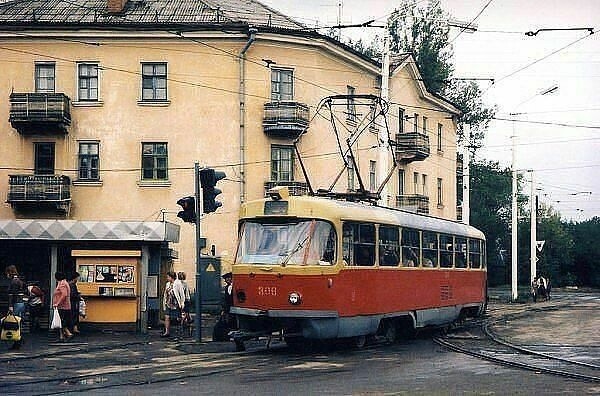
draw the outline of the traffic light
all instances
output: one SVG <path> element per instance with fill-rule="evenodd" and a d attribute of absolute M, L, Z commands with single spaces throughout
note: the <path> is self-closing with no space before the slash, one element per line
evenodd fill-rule
<path fill-rule="evenodd" d="M 203 213 L 210 213 L 215 212 L 218 208 L 222 206 L 221 202 L 215 200 L 216 196 L 223 192 L 219 189 L 215 188 L 217 182 L 226 177 L 225 172 L 217 171 L 211 168 L 204 168 L 199 171 L 200 181 L 202 189 L 203 201 Z"/>
<path fill-rule="evenodd" d="M 189 196 L 179 199 L 176 203 L 181 206 L 183 210 L 178 212 L 177 217 L 181 218 L 185 222 L 196 223 L 195 199 L 193 196 Z"/>

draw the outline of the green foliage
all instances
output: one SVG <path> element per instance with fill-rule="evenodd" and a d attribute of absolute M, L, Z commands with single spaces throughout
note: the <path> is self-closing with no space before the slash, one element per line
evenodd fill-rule
<path fill-rule="evenodd" d="M 580 223 L 570 223 L 569 227 L 573 236 L 574 244 L 574 251 L 573 256 L 574 266 L 573 270 L 579 285 L 587 285 L 600 288 L 600 217 L 595 217 Z"/>
<path fill-rule="evenodd" d="M 438 2 L 430 2 L 425 8 L 419 7 L 414 2 L 404 0 L 396 11 L 391 16 L 388 23 L 391 37 L 391 50 L 398 53 L 405 52 L 413 54 L 421 72 L 424 83 L 429 91 L 435 93 L 442 93 L 454 69 L 451 61 L 453 55 L 452 48 L 449 44 L 449 27 L 445 21 L 450 16 L 442 10 Z"/>

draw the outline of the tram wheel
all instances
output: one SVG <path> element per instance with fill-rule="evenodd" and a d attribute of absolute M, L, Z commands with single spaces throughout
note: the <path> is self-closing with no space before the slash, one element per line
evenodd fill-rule
<path fill-rule="evenodd" d="M 242 352 L 246 350 L 245 346 L 244 341 L 240 340 L 234 340 L 235 344 L 236 352 Z"/>
<path fill-rule="evenodd" d="M 387 343 L 393 343 L 397 341 L 398 337 L 398 331 L 395 323 L 391 321 L 388 321 L 385 325 L 384 333 L 383 335 Z"/>
<path fill-rule="evenodd" d="M 354 347 L 358 349 L 361 349 L 365 347 L 367 343 L 367 339 L 366 335 L 359 335 L 361 336 L 354 337 L 353 340 Z"/>

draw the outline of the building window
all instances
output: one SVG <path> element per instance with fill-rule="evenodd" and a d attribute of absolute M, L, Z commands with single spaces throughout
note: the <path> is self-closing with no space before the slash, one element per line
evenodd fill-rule
<path fill-rule="evenodd" d="M 35 175 L 53 175 L 55 172 L 55 142 L 42 142 L 40 143 L 34 143 L 35 157 L 34 171 Z"/>
<path fill-rule="evenodd" d="M 142 63 L 142 101 L 167 101 L 167 63 Z"/>
<path fill-rule="evenodd" d="M 375 191 L 377 190 L 376 181 L 376 161 L 371 160 L 369 164 L 369 175 L 370 191 Z"/>
<path fill-rule="evenodd" d="M 347 171 L 348 181 L 347 179 L 348 190 L 353 190 L 355 189 L 354 178 L 355 180 L 354 164 L 351 156 L 348 156 L 346 160 L 347 164 Z"/>
<path fill-rule="evenodd" d="M 294 157 L 294 150 L 292 146 L 271 146 L 271 181 L 293 181 L 294 179 L 293 171 Z"/>
<path fill-rule="evenodd" d="M 355 95 L 355 88 L 351 86 L 347 86 L 347 95 L 349 95 L 347 102 L 347 119 L 350 121 L 356 121 L 357 116 L 356 114 L 356 110 L 355 101 L 353 96 Z"/>
<path fill-rule="evenodd" d="M 419 115 L 416 113 L 414 113 L 414 133 L 418 133 L 418 123 Z"/>
<path fill-rule="evenodd" d="M 35 93 L 55 93 L 55 63 L 35 63 Z"/>
<path fill-rule="evenodd" d="M 78 66 L 78 100 L 83 101 L 98 101 L 99 96 L 98 93 L 98 64 L 84 63 L 80 63 Z"/>
<path fill-rule="evenodd" d="M 398 128 L 399 133 L 404 133 L 404 123 L 405 111 L 403 108 L 399 108 L 398 110 L 399 124 L 399 130 Z"/>
<path fill-rule="evenodd" d="M 426 174 L 422 174 L 422 191 L 424 196 L 426 196 L 428 195 L 427 180 L 427 176 Z"/>
<path fill-rule="evenodd" d="M 79 169 L 78 174 L 80 180 L 96 181 L 99 180 L 99 142 L 79 142 Z"/>
<path fill-rule="evenodd" d="M 443 206 L 443 182 L 441 178 L 438 178 L 437 181 L 437 202 L 438 206 Z"/>
<path fill-rule="evenodd" d="M 418 189 L 419 183 L 419 174 L 418 172 L 414 172 L 413 177 L 413 190 L 415 195 L 418 194 L 419 188 Z"/>
<path fill-rule="evenodd" d="M 442 124 L 440 123 L 438 123 L 437 138 L 437 150 L 438 152 L 442 152 L 443 151 L 442 147 Z"/>
<path fill-rule="evenodd" d="M 398 195 L 404 195 L 405 193 L 405 171 L 402 169 L 400 169 L 398 173 Z"/>
<path fill-rule="evenodd" d="M 293 70 L 283 69 L 272 69 L 271 76 L 271 99 L 274 101 L 292 101 L 294 92 L 293 91 Z"/>
<path fill-rule="evenodd" d="M 168 158 L 167 143 L 142 143 L 142 179 L 147 180 L 168 180 Z"/>
<path fill-rule="evenodd" d="M 427 124 L 428 118 L 425 116 L 423 116 L 422 119 L 422 133 L 425 135 L 427 135 Z"/>

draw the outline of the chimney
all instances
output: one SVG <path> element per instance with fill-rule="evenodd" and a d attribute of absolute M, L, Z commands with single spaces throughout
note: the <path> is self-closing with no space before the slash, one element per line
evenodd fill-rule
<path fill-rule="evenodd" d="M 122 12 L 128 0 L 107 0 L 107 12 L 110 14 L 117 14 Z"/>

